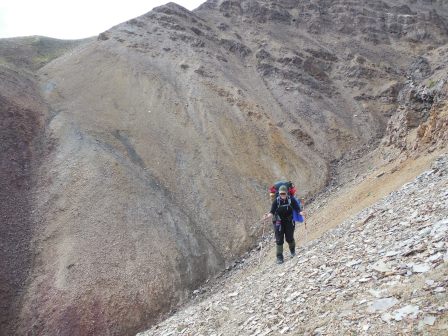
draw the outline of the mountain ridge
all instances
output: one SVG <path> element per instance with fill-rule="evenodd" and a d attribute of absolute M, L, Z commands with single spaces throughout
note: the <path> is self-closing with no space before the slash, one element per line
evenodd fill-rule
<path fill-rule="evenodd" d="M 192 290 L 233 263 L 234 259 L 256 244 L 262 228 L 253 225 L 266 206 L 266 190 L 268 182 L 287 177 L 298 184 L 300 197 L 310 198 L 339 178 L 348 180 L 356 173 L 362 175 L 370 166 L 412 152 L 417 140 L 419 152 L 446 144 L 446 115 L 442 106 L 446 91 L 444 76 L 447 34 L 445 2 L 399 1 L 408 7 L 390 7 L 388 2 L 365 1 L 358 3 L 342 1 L 284 1 L 267 6 L 265 1 L 210 1 L 192 12 L 171 3 L 101 33 L 97 39 L 52 45 L 48 54 L 32 51 L 27 59 L 11 66 L 15 49 L 1 44 L 13 56 L 1 63 L 2 89 L 2 142 L 5 148 L 4 190 L 17 191 L 17 199 L 29 200 L 24 216 L 14 212 L 14 202 L 1 211 L 11 225 L 3 226 L 2 236 L 28 245 L 21 255 L 1 260 L 11 271 L 23 262 L 20 279 L 6 273 L 2 300 L 18 308 L 1 315 L 12 317 L 1 323 L 22 333 L 44 334 L 54 329 L 62 332 L 132 334 L 188 298 Z M 27 186 L 16 185 L 16 175 L 25 176 Z"/>

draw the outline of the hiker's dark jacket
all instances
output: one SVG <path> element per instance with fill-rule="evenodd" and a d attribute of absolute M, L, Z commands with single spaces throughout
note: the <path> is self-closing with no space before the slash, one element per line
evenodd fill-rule
<path fill-rule="evenodd" d="M 274 214 L 273 215 L 273 219 L 274 221 L 277 215 L 283 223 L 290 221 L 292 221 L 293 215 L 293 207 L 297 212 L 301 212 L 303 210 L 302 207 L 294 197 L 284 199 L 283 201 L 279 196 L 278 198 L 274 200 L 272 204 L 270 213 Z M 288 203 L 290 199 L 290 204 Z"/>

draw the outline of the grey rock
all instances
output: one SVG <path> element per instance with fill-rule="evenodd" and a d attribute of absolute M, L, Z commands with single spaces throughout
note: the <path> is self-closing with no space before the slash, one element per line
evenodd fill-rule
<path fill-rule="evenodd" d="M 393 270 L 382 261 L 379 261 L 377 262 L 371 266 L 372 269 L 379 272 L 390 272 Z"/>
<path fill-rule="evenodd" d="M 377 298 L 380 298 L 382 295 L 382 291 L 380 290 L 369 289 L 368 292 L 373 296 Z"/>
<path fill-rule="evenodd" d="M 432 255 L 425 260 L 428 262 L 434 262 L 438 260 L 443 258 L 443 254 L 441 253 L 437 253 Z"/>
<path fill-rule="evenodd" d="M 347 263 L 346 264 L 347 267 L 351 267 L 359 264 L 362 263 L 363 260 L 361 259 L 357 259 L 359 260 L 355 260 Z"/>
<path fill-rule="evenodd" d="M 434 280 L 428 279 L 426 281 L 425 279 L 425 284 L 429 286 L 433 286 L 435 282 Z"/>
<path fill-rule="evenodd" d="M 389 251 L 385 253 L 385 255 L 386 257 L 390 257 L 398 255 L 400 252 L 398 251 Z"/>
<path fill-rule="evenodd" d="M 419 307 L 414 305 L 407 305 L 393 312 L 393 317 L 396 321 L 400 321 L 404 318 L 407 317 L 413 319 L 417 318 L 417 316 L 419 313 Z"/>
<path fill-rule="evenodd" d="M 432 326 L 435 322 L 437 318 L 436 317 L 431 315 L 428 315 L 424 317 L 423 322 L 424 324 Z"/>
<path fill-rule="evenodd" d="M 395 305 L 399 302 L 396 298 L 392 297 L 388 298 L 384 298 L 373 301 L 368 307 L 367 310 L 369 313 L 384 312 Z"/>
<path fill-rule="evenodd" d="M 431 268 L 431 266 L 430 265 L 426 263 L 421 263 L 423 264 L 414 264 L 412 267 L 412 271 L 418 273 L 424 273 L 428 272 Z"/>

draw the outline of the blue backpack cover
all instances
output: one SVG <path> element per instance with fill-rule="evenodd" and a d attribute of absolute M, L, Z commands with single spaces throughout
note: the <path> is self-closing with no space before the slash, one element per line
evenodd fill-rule
<path fill-rule="evenodd" d="M 302 215 L 300 215 L 293 207 L 293 221 L 296 222 L 302 222 L 300 223 L 304 222 L 304 219 Z M 301 201 L 297 198 L 294 196 L 293 198 L 298 202 L 299 206 L 301 205 Z"/>

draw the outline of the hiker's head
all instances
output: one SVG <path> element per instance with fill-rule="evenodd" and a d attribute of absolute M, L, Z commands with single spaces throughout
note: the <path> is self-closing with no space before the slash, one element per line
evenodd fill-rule
<path fill-rule="evenodd" d="M 281 185 L 283 186 L 280 186 L 279 190 L 279 194 L 281 198 L 286 198 L 287 196 L 287 192 L 288 190 L 286 186 L 285 185 Z"/>

